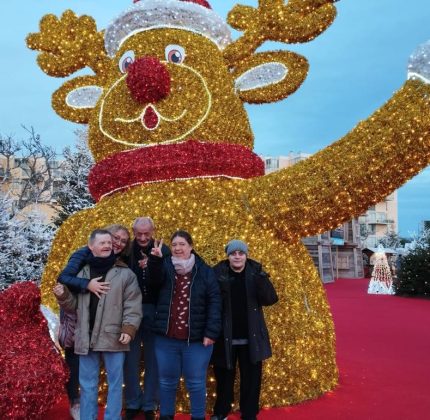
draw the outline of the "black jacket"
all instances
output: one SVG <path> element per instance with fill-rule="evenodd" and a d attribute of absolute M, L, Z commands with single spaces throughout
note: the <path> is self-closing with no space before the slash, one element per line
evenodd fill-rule
<path fill-rule="evenodd" d="M 78 274 L 81 270 L 88 262 L 93 255 L 90 249 L 86 246 L 77 250 L 71 255 L 65 268 L 63 269 L 58 278 L 58 282 L 63 284 L 67 286 L 72 292 L 77 293 L 84 293 L 88 291 L 87 287 L 90 280 L 88 279 L 77 277 Z"/>
<path fill-rule="evenodd" d="M 246 293 L 247 303 L 248 325 L 248 339 L 249 355 L 251 363 L 253 363 L 267 359 L 272 355 L 269 336 L 263 313 L 262 306 L 269 306 L 274 304 L 278 301 L 278 297 L 268 275 L 262 269 L 262 265 L 253 260 L 247 259 L 245 270 Z M 232 307 L 230 285 L 232 279 L 229 273 L 229 260 L 224 260 L 217 264 L 214 269 L 220 287 L 222 299 L 222 331 L 220 339 L 215 343 L 214 350 L 212 357 L 212 363 L 216 366 L 224 367 L 228 369 L 233 369 L 232 358 Z"/>
<path fill-rule="evenodd" d="M 142 303 L 150 303 L 155 305 L 157 301 L 158 297 L 158 289 L 151 284 L 149 277 L 149 273 L 148 266 L 144 269 L 140 268 L 138 261 L 142 259 L 143 257 L 142 253 L 149 257 L 151 250 L 154 246 L 154 241 L 153 238 L 145 249 L 144 249 L 139 246 L 135 240 L 132 241 L 132 247 L 130 256 L 129 261 L 129 265 L 132 270 L 136 275 L 138 282 L 142 295 Z M 163 258 L 170 255 L 170 249 L 164 243 L 162 246 L 162 252 Z"/>
<path fill-rule="evenodd" d="M 192 278 L 190 287 L 189 318 L 189 333 L 188 342 L 202 341 L 205 336 L 214 340 L 218 338 L 221 328 L 221 298 L 219 288 L 212 268 L 207 265 L 199 256 L 195 254 L 195 264 L 192 270 Z M 159 292 L 154 325 L 153 330 L 156 334 L 163 335 L 167 333 L 170 314 L 170 309 L 173 295 L 175 278 L 175 270 L 170 257 L 161 258 L 150 256 L 148 263 L 150 284 L 155 287 L 159 288 Z"/>

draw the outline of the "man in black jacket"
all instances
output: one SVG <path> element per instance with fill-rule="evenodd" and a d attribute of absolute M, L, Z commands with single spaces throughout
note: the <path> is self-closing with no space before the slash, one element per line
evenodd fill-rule
<path fill-rule="evenodd" d="M 154 240 L 155 226 L 153 220 L 149 217 L 138 217 L 132 225 L 134 237 L 132 244 L 129 266 L 136 275 L 142 295 L 143 319 L 135 338 L 130 344 L 130 350 L 126 355 L 124 367 L 124 382 L 125 386 L 124 393 L 126 409 L 124 419 L 129 420 L 133 419 L 139 415 L 140 411 L 144 411 L 146 420 L 155 420 L 159 403 L 158 380 L 158 371 L 155 358 L 154 335 L 152 331 L 158 294 L 158 290 L 149 284 L 149 275 L 147 265 L 147 261 L 151 250 L 154 246 Z M 145 368 L 143 393 L 140 384 L 141 342 L 143 342 L 144 360 Z M 164 244 L 162 250 L 163 256 L 170 255 L 170 250 Z"/>
<path fill-rule="evenodd" d="M 211 420 L 221 420 L 226 419 L 234 399 L 234 385 L 236 366 L 238 361 L 240 374 L 240 404 L 241 418 L 245 420 L 255 420 L 259 410 L 259 403 L 262 375 L 262 361 L 272 356 L 268 332 L 265 322 L 262 307 L 275 304 L 278 300 L 276 292 L 268 276 L 262 269 L 261 264 L 248 258 L 248 245 L 241 240 L 231 240 L 225 248 L 228 259 L 220 262 L 214 268 L 220 287 L 223 305 L 222 322 L 222 336 L 215 343 L 212 359 L 216 381 L 217 398 Z"/>

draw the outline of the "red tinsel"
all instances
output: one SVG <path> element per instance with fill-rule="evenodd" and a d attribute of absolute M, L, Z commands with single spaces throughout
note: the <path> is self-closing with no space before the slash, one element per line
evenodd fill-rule
<path fill-rule="evenodd" d="M 160 62 L 158 58 L 149 56 L 139 58 L 129 65 L 127 69 L 128 74 L 126 80 L 127 85 L 134 100 L 140 103 L 154 103 L 166 97 L 170 91 L 170 75 L 165 65 Z"/>
<path fill-rule="evenodd" d="M 44 415 L 64 393 L 64 385 L 68 377 L 67 369 L 61 356 L 56 350 L 49 334 L 47 323 L 40 310 L 40 290 L 34 282 L 21 282 L 13 285 L 0 294 L 0 419 L 41 419 Z"/>
<path fill-rule="evenodd" d="M 133 186 L 149 182 L 166 181 L 178 179 L 223 176 L 240 178 L 245 179 L 264 175 L 264 164 L 260 157 L 244 146 L 225 143 L 206 143 L 190 140 L 186 142 L 168 145 L 162 145 L 137 149 L 130 151 L 117 153 L 106 158 L 93 167 L 89 175 L 89 188 L 93 197 L 97 202 L 104 196 L 113 192 Z"/>
<path fill-rule="evenodd" d="M 205 0 L 182 0 L 180 1 L 195 3 L 210 9 L 212 9 L 209 3 Z"/>

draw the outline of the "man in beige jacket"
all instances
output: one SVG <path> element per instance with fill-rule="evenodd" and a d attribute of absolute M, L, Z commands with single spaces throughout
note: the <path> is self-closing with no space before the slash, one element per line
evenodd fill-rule
<path fill-rule="evenodd" d="M 102 357 L 106 368 L 108 383 L 108 393 L 105 419 L 114 420 L 120 419 L 122 404 L 123 365 L 125 356 L 125 351 L 129 351 L 129 344 L 138 329 L 142 316 L 142 302 L 141 293 L 135 275 L 124 263 L 117 261 L 112 250 L 112 238 L 108 231 L 97 229 L 90 234 L 88 245 L 93 254 L 88 263 L 78 275 L 78 277 L 89 278 L 101 277 L 99 281 L 109 282 L 109 291 L 98 298 L 94 293 L 82 293 L 76 296 L 72 293 L 63 284 L 57 284 L 53 290 L 61 307 L 67 312 L 77 311 L 77 321 L 75 333 L 75 353 L 79 355 L 79 379 L 81 391 L 80 406 L 80 419 L 90 420 L 97 419 L 98 411 L 97 401 L 100 357 Z"/>

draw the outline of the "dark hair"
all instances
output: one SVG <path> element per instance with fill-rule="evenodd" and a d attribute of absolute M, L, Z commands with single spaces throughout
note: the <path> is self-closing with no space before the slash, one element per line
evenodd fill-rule
<path fill-rule="evenodd" d="M 97 235 L 110 235 L 111 237 L 111 233 L 108 230 L 104 229 L 96 229 L 92 231 L 89 237 L 89 242 L 91 242 L 92 243 L 95 239 Z"/>
<path fill-rule="evenodd" d="M 193 245 L 193 241 L 191 236 L 187 231 L 181 230 L 176 230 L 178 231 L 174 232 L 170 239 L 171 243 L 176 237 L 180 237 L 186 240 L 189 245 L 191 246 Z"/>

